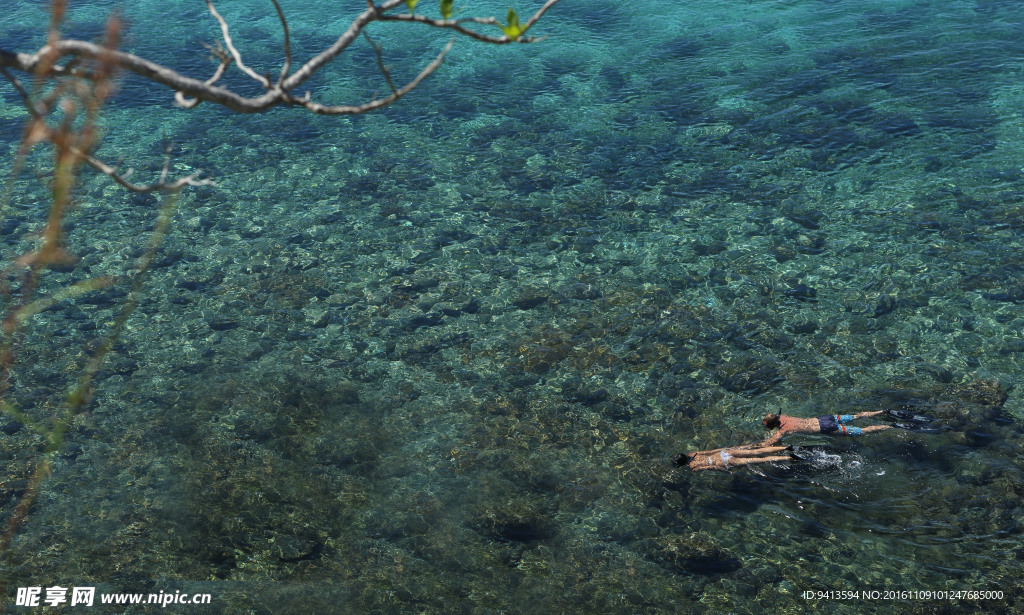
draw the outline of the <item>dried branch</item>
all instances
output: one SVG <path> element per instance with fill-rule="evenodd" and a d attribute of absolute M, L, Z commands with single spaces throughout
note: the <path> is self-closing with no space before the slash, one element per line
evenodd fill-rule
<path fill-rule="evenodd" d="M 397 90 L 390 75 L 390 71 L 386 65 L 384 65 L 382 57 L 382 48 L 374 42 L 366 31 L 362 31 L 364 36 L 373 49 L 375 53 L 379 69 L 385 78 L 392 92 L 396 94 Z"/>
<path fill-rule="evenodd" d="M 217 20 L 220 25 L 224 42 L 232 56 L 239 69 L 268 89 L 272 86 L 267 79 L 246 66 L 242 60 L 240 53 L 234 45 L 229 32 L 228 24 L 216 10 L 211 0 L 206 0 L 207 7 L 212 16 Z"/>
<path fill-rule="evenodd" d="M 541 41 L 544 37 L 525 37 L 521 36 L 514 39 L 504 35 L 500 36 L 485 35 L 464 27 L 463 23 L 474 23 L 484 25 L 501 26 L 500 22 L 493 17 L 483 18 L 477 17 L 465 18 L 454 20 L 434 19 L 418 14 L 381 15 L 380 21 L 396 21 L 420 23 L 426 24 L 434 27 L 452 29 L 462 34 L 475 39 L 493 44 L 505 44 L 513 42 L 528 43 Z M 549 0 L 521 26 L 524 32 L 534 25 L 558 0 Z"/>
<path fill-rule="evenodd" d="M 439 28 L 451 29 L 471 38 L 493 44 L 506 44 L 517 41 L 504 36 L 494 36 L 486 35 L 464 27 L 463 23 L 473 23 L 498 26 L 499 22 L 494 17 L 484 18 L 477 17 L 454 20 L 433 19 L 421 14 L 395 14 L 380 16 L 380 21 L 391 21 L 420 23 Z M 533 42 L 533 37 L 521 42 Z"/>
<path fill-rule="evenodd" d="M 213 78 L 203 81 L 183 75 L 174 70 L 138 56 L 83 41 L 53 38 L 35 54 L 14 53 L 0 48 L 0 66 L 47 76 L 67 75 L 88 76 L 87 72 L 74 68 L 74 60 L 79 58 L 105 61 L 172 89 L 178 105 L 189 109 L 204 101 L 220 105 L 238 113 L 259 113 L 279 105 L 301 106 L 314 113 L 347 114 L 364 113 L 387 105 L 401 97 L 437 69 L 450 48 L 450 44 L 406 86 L 398 88 L 391 83 L 392 92 L 390 96 L 358 105 L 325 105 L 311 101 L 309 95 L 298 97 L 291 93 L 348 48 L 371 22 L 378 21 L 400 21 L 426 24 L 433 27 L 450 29 L 462 35 L 490 44 L 529 43 L 542 39 L 523 35 L 511 40 L 508 36 L 491 36 L 478 32 L 466 25 L 501 26 L 495 18 L 466 18 L 454 20 L 433 19 L 422 15 L 387 14 L 404 4 L 404 0 L 386 0 L 377 6 L 372 0 L 367 0 L 367 8 L 354 18 L 345 31 L 328 47 L 290 73 L 292 64 L 290 35 L 287 21 L 277 0 L 273 1 L 283 28 L 285 61 L 276 83 L 245 65 L 241 54 L 231 38 L 227 22 L 216 10 L 211 0 L 206 0 L 208 8 L 220 26 L 226 49 L 219 55 L 213 52 L 222 62 Z M 215 85 L 232 61 L 237 64 L 240 70 L 266 88 L 266 93 L 250 97 L 241 95 L 227 88 Z M 534 25 L 558 0 L 548 0 L 522 25 L 524 31 Z M 66 56 L 72 56 L 72 60 L 63 66 L 58 62 Z M 387 71 L 383 71 L 386 79 L 391 79 Z"/>
<path fill-rule="evenodd" d="M 9 81 L 18 93 L 22 100 L 25 107 L 31 116 L 35 119 L 40 119 L 41 113 L 32 102 L 28 92 L 17 78 L 13 75 L 4 67 L 0 67 L 0 71 Z"/>
<path fill-rule="evenodd" d="M 129 190 L 136 192 L 175 191 L 187 185 L 193 186 L 214 185 L 213 180 L 197 180 L 198 173 L 183 177 L 168 183 L 166 179 L 169 169 L 170 151 L 165 147 L 165 161 L 160 181 L 150 184 L 135 184 L 127 181 L 133 170 L 119 175 L 116 167 L 112 167 L 77 147 L 70 146 L 70 151 L 95 170 L 109 176 L 117 183 Z M 14 87 L 21 97 L 24 105 L 35 121 L 27 141 L 31 142 L 48 141 L 52 142 L 59 137 L 44 125 L 42 113 L 33 103 L 30 95 L 20 81 L 5 68 L 0 67 L 0 71 Z M 223 71 L 223 63 L 213 79 L 219 78 Z"/>
<path fill-rule="evenodd" d="M 560 0 L 547 0 L 544 5 L 529 18 L 523 25 L 523 30 L 525 31 L 532 27 L 550 8 Z"/>
<path fill-rule="evenodd" d="M 213 76 L 203 83 L 208 86 L 213 84 L 221 78 L 233 60 L 232 56 L 218 43 L 216 47 L 209 45 L 205 45 L 210 51 L 212 56 L 220 60 L 220 62 Z M 198 98 L 187 98 L 181 91 L 175 91 L 175 104 L 186 109 L 190 109 L 198 105 L 202 100 Z"/>
<path fill-rule="evenodd" d="M 74 150 L 76 154 L 80 155 L 83 161 L 95 170 L 110 177 L 118 184 L 133 192 L 171 192 L 176 191 L 185 186 L 200 186 L 215 185 L 213 181 L 208 179 L 198 180 L 199 172 L 169 182 L 165 182 L 169 171 L 169 156 L 166 157 L 159 181 L 149 184 L 134 184 L 127 180 L 134 170 L 130 169 L 125 173 L 119 174 L 116 167 L 112 167 L 92 156 L 78 150 Z"/>
<path fill-rule="evenodd" d="M 291 55 L 290 36 L 287 21 L 279 4 L 278 0 L 271 0 L 277 12 L 282 25 L 284 39 L 283 44 L 285 56 L 285 62 L 282 68 L 276 87 L 280 89 L 282 83 L 286 77 L 291 65 Z"/>
<path fill-rule="evenodd" d="M 282 84 L 282 90 L 286 92 L 291 91 L 303 83 L 324 66 L 343 52 L 356 38 L 363 29 L 370 23 L 381 18 L 385 12 L 404 4 L 404 0 L 388 0 L 379 6 L 374 5 L 368 1 L 369 7 L 354 19 L 347 30 L 328 48 L 302 65 L 297 71 Z"/>
<path fill-rule="evenodd" d="M 454 45 L 454 39 L 449 42 L 441 53 L 409 83 L 400 89 L 394 91 L 390 96 L 380 99 L 376 99 L 361 105 L 351 106 L 329 106 L 312 102 L 308 98 L 295 100 L 293 104 L 298 104 L 315 113 L 326 115 L 337 115 L 360 114 L 386 106 L 396 101 L 418 86 L 424 79 L 440 67 L 446 55 Z"/>

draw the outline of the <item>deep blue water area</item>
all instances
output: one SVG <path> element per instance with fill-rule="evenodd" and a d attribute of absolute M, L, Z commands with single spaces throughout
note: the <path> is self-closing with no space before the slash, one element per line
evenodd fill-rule
<path fill-rule="evenodd" d="M 172 173 L 201 171 L 218 185 L 186 190 L 133 316 L 95 383 L 95 398 L 71 428 L 37 500 L 1 563 L 10 587 L 88 584 L 125 592 L 211 592 L 215 605 L 189 613 L 887 613 L 1020 612 L 1024 607 L 1024 406 L 1019 388 L 1024 351 L 1024 13 L 1011 1 L 794 0 L 657 3 L 562 0 L 536 27 L 539 44 L 494 47 L 459 39 L 442 69 L 397 104 L 365 116 L 319 117 L 291 108 L 243 117 L 208 104 L 182 111 L 166 90 L 129 76 L 105 110 L 101 158 L 134 166 L 139 181 L 156 178 L 164 137 L 176 143 Z M 52 307 L 31 320 L 6 401 L 40 421 L 53 414 L 128 296 L 125 283 Z M 46 274 L 43 293 L 95 276 L 132 277 L 161 203 L 84 171 L 67 229 L 77 268 Z M 720 473 L 674 468 L 673 454 L 760 440 L 765 412 L 808 416 L 898 409 L 929 417 L 945 429 L 937 434 L 894 429 L 856 439 L 796 435 L 791 443 L 813 447 L 805 460 Z M 73 2 L 66 34 L 95 39 L 112 9 L 126 20 L 123 48 L 206 80 L 214 68 L 202 44 L 216 42 L 220 32 L 200 1 Z M 28 250 L 47 212 L 47 157 L 39 151 L 14 183 L 0 233 L 5 263 Z M 217 2 L 249 66 L 276 74 L 282 61 L 280 24 L 270 2 Z M 387 91 L 371 46 L 361 40 L 307 86 L 320 102 L 357 104 Z M 6 415 L 0 419 L 0 520 L 6 522 L 40 453 L 41 436 Z M 442 49 L 449 36 L 420 26 L 376 24 L 369 30 L 397 81 L 410 78 Z M 309 0 L 282 0 L 297 59 L 333 42 L 364 3 L 337 10 Z M 0 21 L 0 47 L 29 52 L 44 41 L 45 5 L 21 0 Z M 16 93 L 0 82 L 0 161 L 8 173 L 24 121 Z M 1000 598 L 868 597 L 866 592 L 1002 591 Z M 508 4 L 468 3 L 462 13 L 505 16 Z M 863 599 L 806 599 L 807 591 L 862 591 Z M 255 95 L 259 89 L 236 71 L 225 82 Z"/>

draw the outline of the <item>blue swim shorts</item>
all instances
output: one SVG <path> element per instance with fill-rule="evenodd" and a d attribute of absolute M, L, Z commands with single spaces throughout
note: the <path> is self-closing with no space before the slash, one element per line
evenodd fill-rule
<path fill-rule="evenodd" d="M 818 418 L 821 433 L 830 434 L 838 432 L 837 435 L 857 436 L 862 434 L 861 428 L 845 424 L 854 420 L 854 415 L 825 415 Z"/>

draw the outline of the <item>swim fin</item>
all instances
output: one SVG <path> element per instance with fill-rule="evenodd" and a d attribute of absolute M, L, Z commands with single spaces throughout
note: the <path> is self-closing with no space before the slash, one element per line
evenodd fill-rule
<path fill-rule="evenodd" d="M 804 461 L 810 459 L 812 456 L 812 449 L 808 447 L 790 445 L 787 450 L 791 458 L 797 461 Z"/>
<path fill-rule="evenodd" d="M 934 423 L 934 418 L 923 415 L 915 414 L 912 411 L 888 409 L 884 413 L 900 421 L 909 421 L 921 423 Z"/>
<path fill-rule="evenodd" d="M 893 423 L 892 427 L 918 433 L 933 434 L 939 434 L 943 432 L 942 428 L 931 423 L 922 423 Z"/>

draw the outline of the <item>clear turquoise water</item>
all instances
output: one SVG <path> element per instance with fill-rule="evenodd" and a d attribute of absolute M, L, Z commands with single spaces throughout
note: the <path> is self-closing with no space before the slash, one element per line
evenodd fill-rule
<path fill-rule="evenodd" d="M 203 169 L 219 186 L 187 191 L 145 296 L 97 384 L 96 400 L 71 432 L 40 497 L 2 565 L 10 586 L 98 584 L 112 592 L 209 591 L 224 613 L 576 613 L 1017 612 L 1024 603 L 1022 585 L 1022 338 L 1024 191 L 1024 15 L 1015 2 L 859 2 L 575 3 L 564 0 L 538 28 L 551 37 L 539 45 L 495 48 L 459 41 L 443 69 L 398 105 L 362 118 L 318 118 L 287 110 L 241 118 L 205 104 L 190 112 L 173 109 L 168 93 L 129 79 L 105 115 L 108 128 L 101 155 L 129 160 L 142 178 L 157 172 L 163 134 L 177 142 L 176 170 Z M 672 454 L 763 438 L 758 419 L 768 410 L 806 416 L 881 407 L 912 409 L 949 425 L 941 436 L 894 430 L 855 441 L 798 438 L 829 450 L 802 464 L 726 474 L 676 471 Z M 27 338 L 10 399 L 39 419 L 61 398 L 90 343 L 111 324 L 120 297 L 107 290 L 39 315 Z M 48 278 L 49 289 L 89 276 L 129 273 L 155 217 L 156 203 L 84 175 L 70 238 L 80 267 Z M 217 32 L 198 2 L 135 2 L 121 7 L 130 27 L 124 48 L 206 75 L 211 69 L 200 46 Z M 271 7 L 219 2 L 252 66 L 277 67 L 279 29 Z M 354 103 L 385 87 L 364 44 L 310 84 L 318 96 Z M 4 257 L 23 253 L 46 209 L 45 185 L 27 172 L 16 185 Z M 6 519 L 38 450 L 37 437 L 5 417 L 1 494 Z M 376 29 L 396 76 L 412 75 L 447 39 L 422 30 Z M 298 54 L 328 43 L 350 16 L 294 0 L 285 4 Z M 804 590 L 999 590 L 1002 600 L 806 600 Z M 31 49 L 45 20 L 38 3 L 19 2 L 0 25 L 5 45 Z M 92 37 L 116 2 L 88 2 L 74 9 L 68 33 Z M 21 127 L 15 96 L 5 87 L 0 115 L 4 152 L 12 152 Z M 505 4 L 472 5 L 502 16 Z"/>

